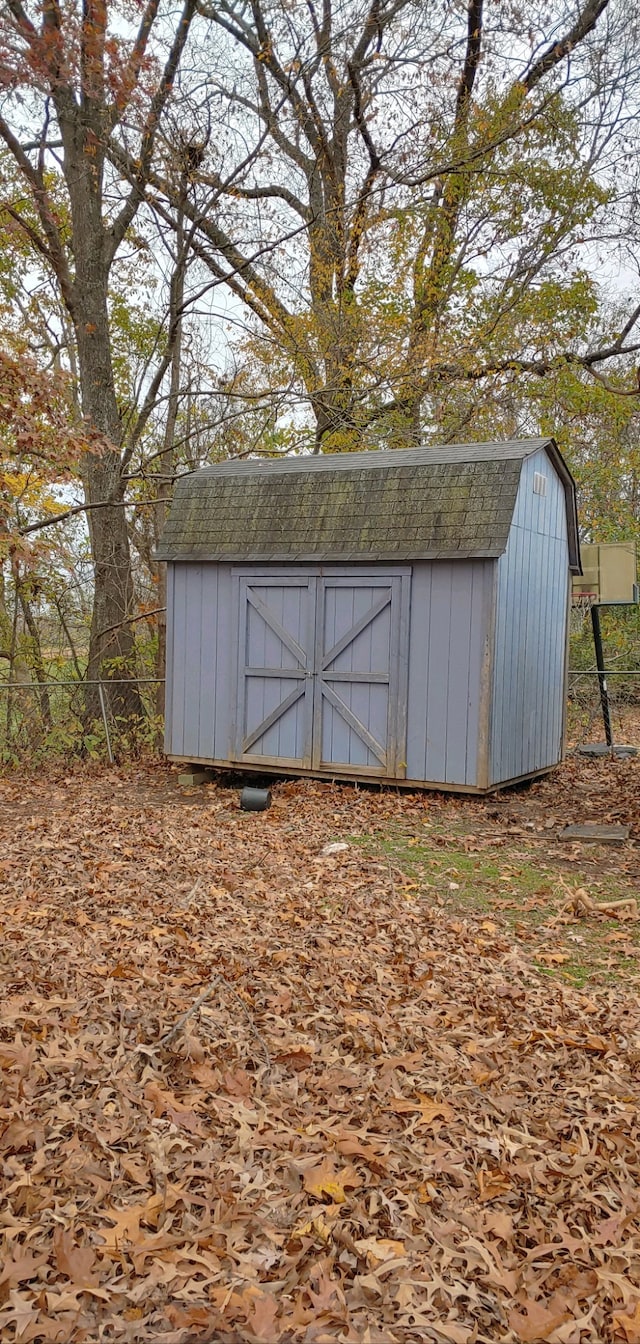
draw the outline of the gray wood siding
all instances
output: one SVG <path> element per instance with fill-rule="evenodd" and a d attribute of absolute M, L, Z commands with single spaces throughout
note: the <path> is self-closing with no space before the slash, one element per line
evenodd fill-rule
<path fill-rule="evenodd" d="M 555 765 L 561 758 L 562 746 L 568 595 L 568 552 L 564 489 L 544 452 L 535 453 L 524 464 L 507 549 L 499 561 L 491 717 L 492 721 L 490 782 L 497 783 Z M 546 478 L 546 494 L 534 494 L 534 473 Z"/>
<path fill-rule="evenodd" d="M 172 741 L 174 734 L 174 717 L 173 700 L 174 666 L 176 658 L 174 632 L 176 616 L 174 592 L 175 592 L 175 565 L 168 563 L 166 581 L 167 601 L 166 624 L 166 660 L 164 710 L 164 752 L 170 756 L 173 752 Z"/>
<path fill-rule="evenodd" d="M 381 566 L 372 573 L 369 568 L 308 567 L 261 569 L 261 574 L 224 564 L 179 562 L 168 566 L 168 610 L 165 751 L 172 756 L 260 765 L 261 760 L 354 774 L 403 774 L 406 730 L 406 659 L 397 648 L 406 635 L 410 572 Z M 312 731 L 316 735 L 311 760 Z M 280 713 L 288 698 L 292 703 Z"/>
<path fill-rule="evenodd" d="M 483 724 L 482 682 L 483 664 L 487 654 L 487 633 L 490 627 L 495 561 L 418 562 L 413 567 L 409 656 L 409 674 L 407 756 L 407 778 L 456 785 L 482 786 L 486 782 L 479 777 L 479 745 Z"/>
<path fill-rule="evenodd" d="M 179 563 L 168 567 L 167 680 L 165 722 L 165 749 L 168 755 L 209 759 L 229 758 L 230 651 L 229 636 L 231 620 L 231 578 L 229 565 Z"/>

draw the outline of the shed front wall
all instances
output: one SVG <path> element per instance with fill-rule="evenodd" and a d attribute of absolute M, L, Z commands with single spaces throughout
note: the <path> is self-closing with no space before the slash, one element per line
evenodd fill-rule
<path fill-rule="evenodd" d="M 496 784 L 556 765 L 562 757 L 569 583 L 567 526 L 564 488 L 543 450 L 524 461 L 508 546 L 498 563 L 495 644 L 491 716 L 491 761 L 490 782 Z M 533 486 L 536 475 L 545 481 L 545 493 L 536 493 Z"/>
<path fill-rule="evenodd" d="M 396 774 L 401 779 L 460 787 L 486 786 L 486 732 L 488 721 L 488 698 L 485 687 L 490 638 L 495 566 L 494 561 L 440 561 L 415 563 L 412 567 L 408 611 L 402 622 L 397 655 L 401 667 L 400 682 L 406 684 L 406 741 L 398 742 Z M 165 749 L 170 757 L 222 763 L 237 761 L 235 716 L 237 699 L 236 646 L 238 639 L 237 595 L 239 566 L 186 562 L 168 565 L 167 671 Z M 329 579 L 345 575 L 344 567 L 326 565 L 320 572 Z M 260 566 L 262 574 L 275 576 L 283 572 L 280 566 Z M 357 758 L 352 769 L 353 778 L 367 772 Z M 374 565 L 358 567 L 362 574 L 377 574 Z"/>

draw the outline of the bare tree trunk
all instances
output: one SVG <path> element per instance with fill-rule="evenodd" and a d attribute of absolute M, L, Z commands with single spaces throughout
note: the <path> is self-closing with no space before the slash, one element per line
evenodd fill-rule
<path fill-rule="evenodd" d="M 74 202 L 78 211 L 85 206 L 85 227 L 76 231 L 81 240 L 75 251 L 76 266 L 74 323 L 83 413 L 106 442 L 104 449 L 86 455 L 83 465 L 83 483 L 87 504 L 101 506 L 89 509 L 87 514 L 94 572 L 94 595 L 87 676 L 89 681 L 104 679 L 126 683 L 112 687 L 110 699 L 115 717 L 141 717 L 143 712 L 136 678 L 134 633 L 127 619 L 133 614 L 134 594 L 120 452 L 122 428 L 113 375 L 107 298 L 109 268 L 104 256 L 106 245 L 102 220 L 89 191 L 82 192 L 76 188 L 81 199 Z M 100 711 L 95 688 L 88 688 L 87 709 L 92 718 Z"/>
<path fill-rule="evenodd" d="M 11 635 L 12 622 L 6 607 L 5 584 L 5 575 L 3 562 L 0 559 L 0 657 L 10 661 L 10 653 L 12 636 Z"/>
<path fill-rule="evenodd" d="M 24 696 L 14 690 L 15 682 L 28 687 L 31 681 L 30 669 L 18 649 L 18 611 L 19 603 L 17 587 L 14 583 L 14 600 L 12 614 L 10 618 L 5 605 L 4 584 L 0 592 L 2 627 L 8 639 L 8 648 L 0 650 L 0 656 L 7 659 L 9 665 L 8 678 L 10 684 L 7 694 L 5 714 L 5 746 L 11 748 L 14 727 L 13 718 L 16 707 L 22 711 L 23 719 L 29 731 L 33 725 L 34 705 L 31 692 L 27 690 Z"/>
<path fill-rule="evenodd" d="M 37 680 L 40 684 L 38 690 L 38 696 L 42 720 L 47 732 L 51 730 L 53 723 L 48 689 L 44 684 L 47 679 L 42 654 L 40 636 L 31 605 L 25 588 L 25 584 L 16 566 L 14 570 L 15 586 L 31 641 L 31 664 Z"/>
<path fill-rule="evenodd" d="M 107 450 L 101 458 L 93 455 L 85 460 L 83 474 L 85 496 L 88 503 L 111 501 L 105 506 L 87 511 L 94 572 L 94 594 L 87 675 L 89 681 L 104 679 L 123 682 L 136 677 L 134 633 L 127 619 L 133 613 L 134 595 L 121 477 L 119 454 Z M 137 684 L 132 679 L 130 684 L 113 685 L 110 699 L 116 716 L 141 716 L 142 710 Z M 98 706 L 94 688 L 88 687 L 88 702 L 92 713 L 97 712 Z"/>
<path fill-rule="evenodd" d="M 158 481 L 156 501 L 154 507 L 154 532 L 157 545 L 165 523 L 167 508 L 166 500 L 174 463 L 174 442 L 179 403 L 182 363 L 182 337 L 183 333 L 182 312 L 184 297 L 186 262 L 184 227 L 184 204 L 187 183 L 186 174 L 183 170 L 176 231 L 177 262 L 171 281 L 169 323 L 169 341 L 172 345 L 169 392 L 163 450 L 158 459 Z M 156 694 L 156 713 L 163 717 L 165 708 L 167 574 L 165 562 L 156 562 L 158 586 L 158 641 L 156 659 L 156 675 L 159 679 Z"/>
<path fill-rule="evenodd" d="M 59 616 L 61 625 L 68 645 L 75 672 L 79 681 L 82 680 L 82 671 L 75 646 L 63 608 L 58 598 L 54 595 L 53 599 Z"/>

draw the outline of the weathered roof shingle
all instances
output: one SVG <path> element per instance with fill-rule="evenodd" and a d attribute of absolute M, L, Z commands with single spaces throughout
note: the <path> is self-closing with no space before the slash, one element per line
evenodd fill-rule
<path fill-rule="evenodd" d="M 565 485 L 572 565 L 579 564 L 574 483 L 553 440 L 538 439 L 505 443 L 454 445 L 394 451 L 376 451 L 264 461 L 226 462 L 180 478 L 157 554 L 160 560 L 263 562 L 393 560 L 498 557 L 506 547 L 524 458 L 544 447 Z"/>

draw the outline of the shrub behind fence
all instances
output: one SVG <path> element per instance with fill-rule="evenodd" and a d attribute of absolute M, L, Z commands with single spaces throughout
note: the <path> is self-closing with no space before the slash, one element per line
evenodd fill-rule
<path fill-rule="evenodd" d="M 115 711 L 117 688 L 127 683 L 117 679 L 94 682 L 67 680 L 43 682 L 0 682 L 0 761 L 6 764 L 51 757 L 86 756 L 99 760 L 117 759 L 160 749 L 162 740 L 162 719 L 157 712 L 158 687 L 164 683 L 156 678 L 135 679 L 144 711 L 142 717 L 122 719 Z M 89 702 L 89 688 L 94 689 Z"/>

